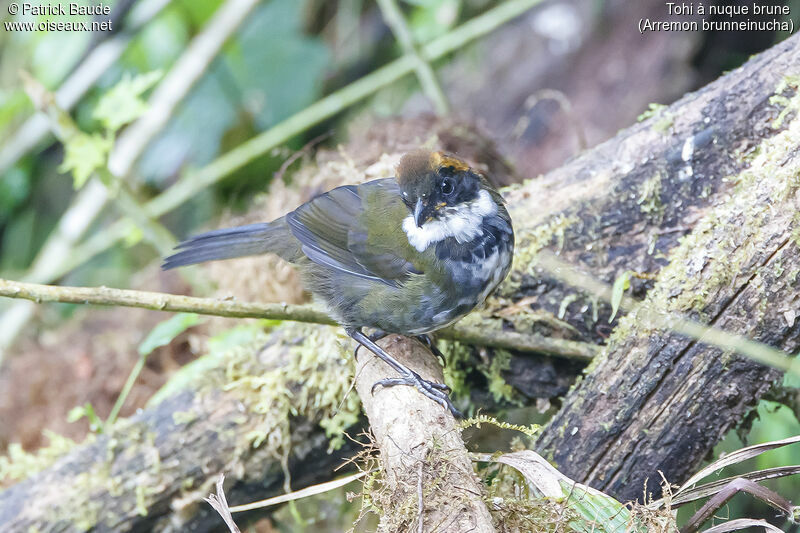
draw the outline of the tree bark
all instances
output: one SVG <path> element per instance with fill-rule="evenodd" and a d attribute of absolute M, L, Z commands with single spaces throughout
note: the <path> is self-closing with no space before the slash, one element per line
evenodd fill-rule
<path fill-rule="evenodd" d="M 673 258 L 656 283 L 635 281 L 631 292 L 656 308 L 694 313 L 720 326 L 790 350 L 798 339 L 798 324 L 785 318 L 796 306 L 795 243 L 788 237 L 795 206 L 792 180 L 784 176 L 795 164 L 797 140 L 778 137 L 786 124 L 792 136 L 796 126 L 791 112 L 779 128 L 772 125 L 785 105 L 770 100 L 785 73 L 800 69 L 800 40 L 794 36 L 724 77 L 544 177 L 516 187 L 507 195 L 519 242 L 514 271 L 485 311 L 499 328 L 603 343 L 616 322 L 609 324 L 610 307 L 534 268 L 536 254 L 547 247 L 608 283 L 628 269 L 656 274 Z M 223 470 L 234 484 L 227 492 L 231 506 L 276 494 L 283 485 L 282 459 L 287 457 L 295 488 L 328 478 L 339 457 L 354 453 L 353 445 L 326 456 L 328 441 L 320 421 L 333 428 L 359 427 L 358 404 L 339 409 L 350 383 L 346 363 L 351 346 L 341 347 L 339 333 L 328 327 L 285 324 L 275 329 L 256 357 L 227 356 L 194 373 L 183 391 L 146 410 L 110 434 L 80 446 L 48 468 L 0 494 L 0 520 L 9 530 L 80 531 L 212 530 L 220 525 L 200 501 Z M 538 444 L 565 474 L 626 498 L 640 495 L 645 476 L 655 479 L 660 468 L 671 482 L 680 482 L 726 430 L 739 422 L 777 375 L 773 371 L 672 334 L 635 324 L 636 312 L 625 318 L 589 376 L 572 393 Z M 513 354 L 509 379 L 523 395 L 532 393 L 534 356 Z M 754 163 L 747 154 L 758 150 L 772 155 L 749 175 L 745 170 Z M 339 410 L 351 417 L 331 425 L 331 416 Z"/>
<path fill-rule="evenodd" d="M 770 344 L 792 354 L 800 347 L 800 331 L 794 317 L 798 296 L 797 276 L 800 266 L 794 234 L 796 225 L 799 128 L 795 116 L 797 107 L 796 86 L 784 96 L 795 96 L 778 107 L 769 102 L 785 72 L 798 61 L 798 38 L 792 38 L 706 89 L 683 99 L 672 107 L 684 120 L 724 111 L 737 102 L 736 112 L 722 117 L 712 133 L 700 132 L 685 137 L 684 147 L 664 191 L 676 186 L 698 194 L 709 186 L 728 194 L 716 196 L 714 204 L 698 209 L 697 200 L 669 204 L 662 218 L 671 225 L 687 224 L 670 212 L 689 218 L 687 207 L 701 216 L 691 232 L 669 252 L 669 259 L 642 304 L 648 313 L 689 315 L 713 326 Z M 684 481 L 728 430 L 738 424 L 782 374 L 777 371 L 650 324 L 642 309 L 621 320 L 604 352 L 591 364 L 591 372 L 567 397 L 562 408 L 539 439 L 537 446 L 562 472 L 624 500 L 641 497 L 643 490 L 658 492 L 661 472 L 671 484 Z M 609 261 L 598 270 L 613 268 L 650 271 L 658 270 L 656 257 L 640 253 L 650 232 L 643 230 L 642 238 L 607 247 Z M 746 137 L 730 138 L 730 132 L 743 131 L 728 120 L 745 112 L 763 125 Z M 719 165 L 703 155 L 707 151 L 720 151 L 732 163 L 740 156 L 739 165 Z M 587 253 L 579 258 L 596 274 L 597 254 Z M 755 145 L 750 158 L 736 153 L 736 148 Z M 698 145 L 701 135 L 715 141 L 717 147 Z M 627 228 L 637 222 L 624 213 L 621 223 Z M 615 217 L 620 211 L 605 209 L 601 217 Z M 791 111 L 786 117 L 777 118 L 784 105 Z M 564 237 L 572 249 L 581 240 Z M 720 97 L 712 103 L 704 101 L 716 92 Z M 659 236 L 654 249 L 664 251 Z"/>
<path fill-rule="evenodd" d="M 456 422 L 451 413 L 410 387 L 398 386 L 387 388 L 380 387 L 371 393 L 373 384 L 387 375 L 387 365 L 362 348 L 357 362 L 356 385 L 379 451 L 383 487 L 370 497 L 382 507 L 381 531 L 394 532 L 419 531 L 435 531 L 443 533 L 457 533 L 468 531 L 479 533 L 494 533 L 491 516 L 483 500 L 485 489 L 475 474 Z M 443 377 L 441 366 L 434 356 L 417 342 L 393 335 L 380 344 L 401 362 L 419 373 L 423 378 L 442 383 Z"/>

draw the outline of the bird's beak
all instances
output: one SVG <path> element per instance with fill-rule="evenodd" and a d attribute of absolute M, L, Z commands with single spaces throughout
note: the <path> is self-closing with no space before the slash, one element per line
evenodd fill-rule
<path fill-rule="evenodd" d="M 427 219 L 429 215 L 426 205 L 421 198 L 418 198 L 414 210 L 413 214 L 415 223 L 416 223 L 417 227 L 421 227 Z"/>

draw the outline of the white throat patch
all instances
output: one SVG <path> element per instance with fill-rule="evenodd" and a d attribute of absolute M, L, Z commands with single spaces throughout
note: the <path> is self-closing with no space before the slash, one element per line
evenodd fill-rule
<path fill-rule="evenodd" d="M 480 235 L 481 231 L 481 224 L 484 217 L 496 214 L 497 207 L 487 190 L 481 190 L 476 199 L 455 209 L 446 209 L 440 219 L 427 222 L 421 227 L 417 227 L 412 214 L 403 219 L 402 227 L 408 238 L 409 243 L 419 252 L 423 252 L 431 245 L 450 237 L 455 238 L 458 243 L 468 242 Z"/>

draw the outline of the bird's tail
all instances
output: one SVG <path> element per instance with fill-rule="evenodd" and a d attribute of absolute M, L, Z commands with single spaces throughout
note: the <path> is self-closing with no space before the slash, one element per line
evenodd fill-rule
<path fill-rule="evenodd" d="M 290 261 L 294 259 L 299 249 L 297 242 L 292 236 L 283 218 L 270 223 L 262 223 L 217 230 L 193 236 L 177 245 L 177 253 L 165 258 L 162 269 L 166 270 L 182 266 L 209 261 L 261 254 L 270 252 L 275 253 Z"/>

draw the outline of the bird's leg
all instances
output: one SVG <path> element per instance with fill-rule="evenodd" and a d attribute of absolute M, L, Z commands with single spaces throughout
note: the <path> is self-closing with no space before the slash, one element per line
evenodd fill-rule
<path fill-rule="evenodd" d="M 402 376 L 398 378 L 388 378 L 375 382 L 372 387 L 373 392 L 377 386 L 388 387 L 398 385 L 406 385 L 414 387 L 425 396 L 438 403 L 448 410 L 456 417 L 462 416 L 452 403 L 447 393 L 449 389 L 446 385 L 423 379 L 420 375 L 401 363 L 379 346 L 358 328 L 348 327 L 344 329 L 350 337 L 379 357 Z"/>
<path fill-rule="evenodd" d="M 444 355 L 438 348 L 430 335 L 426 334 L 421 335 L 417 335 L 415 338 L 427 346 L 432 353 L 439 359 L 443 365 L 447 362 Z"/>
<path fill-rule="evenodd" d="M 375 329 L 372 333 L 366 335 L 371 341 L 376 342 L 384 338 L 390 334 L 383 330 L 379 329 Z M 358 351 L 362 346 L 362 344 L 358 344 L 355 349 L 353 354 L 356 360 L 358 355 Z"/>

